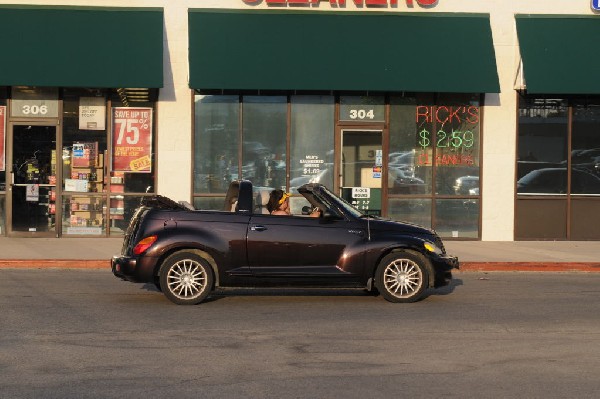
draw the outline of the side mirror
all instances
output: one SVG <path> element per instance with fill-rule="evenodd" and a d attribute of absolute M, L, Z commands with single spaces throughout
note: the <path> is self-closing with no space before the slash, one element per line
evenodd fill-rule
<path fill-rule="evenodd" d="M 332 219 L 336 216 L 328 209 L 323 212 L 322 213 L 322 218 L 325 219 Z"/>

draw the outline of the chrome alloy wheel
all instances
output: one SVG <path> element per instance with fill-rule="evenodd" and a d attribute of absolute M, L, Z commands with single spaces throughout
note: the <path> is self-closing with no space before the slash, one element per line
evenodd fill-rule
<path fill-rule="evenodd" d="M 200 295 L 206 290 L 207 284 L 207 277 L 206 272 L 202 264 L 195 260 L 189 259 L 184 259 L 175 263 L 169 268 L 167 276 L 168 288 L 171 293 L 177 298 L 187 300 L 194 299 Z"/>
<path fill-rule="evenodd" d="M 416 263 L 409 259 L 396 259 L 387 265 L 384 270 L 384 281 L 385 289 L 392 295 L 398 298 L 408 298 L 415 294 L 421 287 L 423 283 L 423 276 L 421 267 Z"/>

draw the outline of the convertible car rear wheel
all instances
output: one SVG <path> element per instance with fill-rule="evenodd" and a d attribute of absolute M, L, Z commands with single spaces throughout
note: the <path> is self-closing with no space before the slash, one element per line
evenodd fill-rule
<path fill-rule="evenodd" d="M 385 256 L 381 261 L 378 267 L 375 278 L 377 288 L 385 299 L 391 302 L 415 302 L 422 298 L 424 292 L 427 287 L 429 277 L 425 263 L 427 260 L 420 254 L 410 251 L 398 251 Z"/>
<path fill-rule="evenodd" d="M 165 296 L 171 301 L 177 304 L 184 305 L 192 305 L 200 303 L 209 295 L 213 285 L 214 278 L 212 269 L 208 262 L 196 253 L 189 251 L 179 251 L 169 256 L 164 262 L 161 268 L 160 275 L 160 286 Z"/>

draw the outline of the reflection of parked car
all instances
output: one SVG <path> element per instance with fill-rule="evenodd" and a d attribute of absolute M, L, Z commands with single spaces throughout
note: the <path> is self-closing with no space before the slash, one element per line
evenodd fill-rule
<path fill-rule="evenodd" d="M 399 194 L 426 194 L 428 187 L 425 183 L 425 181 L 415 176 L 412 176 L 409 172 L 398 169 L 394 169 L 390 168 L 388 175 L 388 184 L 390 193 Z"/>
<path fill-rule="evenodd" d="M 565 194 L 567 191 L 567 168 L 544 168 L 530 172 L 517 181 L 517 193 L 522 194 Z M 590 173 L 576 169 L 572 169 L 571 176 L 571 192 L 575 194 L 600 194 L 600 178 Z"/>
<path fill-rule="evenodd" d="M 391 170 L 395 169 L 405 171 L 410 173 L 415 171 L 415 151 L 401 152 L 394 152 L 390 153 L 388 158 L 389 160 L 388 165 Z"/>
<path fill-rule="evenodd" d="M 456 194 L 459 195 L 472 195 L 470 191 L 472 189 L 479 187 L 479 176 L 463 176 L 456 179 L 453 187 Z"/>
<path fill-rule="evenodd" d="M 582 170 L 595 174 L 600 175 L 600 148 L 592 148 L 594 149 L 580 150 L 573 150 L 571 153 L 571 160 L 573 167 Z"/>

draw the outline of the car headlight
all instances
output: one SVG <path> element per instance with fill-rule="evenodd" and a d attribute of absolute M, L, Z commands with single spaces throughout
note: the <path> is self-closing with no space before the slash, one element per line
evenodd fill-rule
<path fill-rule="evenodd" d="M 437 255 L 442 255 L 443 253 L 441 249 L 437 246 L 434 244 L 429 242 L 425 242 L 424 244 L 424 248 L 429 252 L 431 252 Z"/>

